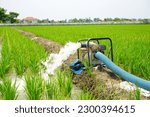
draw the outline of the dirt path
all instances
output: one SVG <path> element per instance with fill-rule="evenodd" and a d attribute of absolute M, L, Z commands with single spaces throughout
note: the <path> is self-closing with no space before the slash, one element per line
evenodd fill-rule
<path fill-rule="evenodd" d="M 63 46 L 59 44 L 50 40 L 46 39 L 42 37 L 39 37 L 32 33 L 28 32 L 18 29 L 16 29 L 17 31 L 21 33 L 27 37 L 32 38 L 30 39 L 38 43 L 43 46 L 48 53 L 58 53 L 60 49 L 60 48 Z"/>

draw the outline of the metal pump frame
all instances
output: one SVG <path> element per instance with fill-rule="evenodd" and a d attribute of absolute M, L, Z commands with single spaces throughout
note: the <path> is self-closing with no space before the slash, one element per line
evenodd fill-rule
<path fill-rule="evenodd" d="M 107 37 L 103 37 L 105 38 L 95 38 L 83 39 L 77 40 L 79 41 L 77 42 L 82 44 L 82 42 L 87 42 L 87 46 L 86 46 L 88 53 L 88 65 L 91 66 L 92 66 L 92 61 L 90 57 L 90 42 L 93 41 L 97 41 L 98 46 L 100 43 L 99 41 L 102 40 L 108 40 L 110 43 L 110 49 L 109 54 L 110 52 L 112 63 L 114 59 L 113 56 L 113 50 L 112 39 Z M 77 54 L 78 60 L 80 58 L 79 51 L 79 49 L 77 49 Z M 82 48 L 82 47 L 81 46 L 81 48 Z"/>

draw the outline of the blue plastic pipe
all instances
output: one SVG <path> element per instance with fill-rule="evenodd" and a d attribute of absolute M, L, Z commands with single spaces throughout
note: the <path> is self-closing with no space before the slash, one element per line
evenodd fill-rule
<path fill-rule="evenodd" d="M 100 52 L 96 52 L 95 55 L 95 57 L 105 64 L 106 66 L 116 74 L 125 80 L 131 82 L 140 87 L 149 91 L 150 91 L 150 81 L 145 80 L 141 78 L 131 74 L 122 69 L 116 65 L 108 58 L 103 54 Z"/>

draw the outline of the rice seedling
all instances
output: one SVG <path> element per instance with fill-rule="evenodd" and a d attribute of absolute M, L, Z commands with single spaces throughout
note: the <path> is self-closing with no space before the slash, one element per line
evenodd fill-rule
<path fill-rule="evenodd" d="M 52 100 L 59 99 L 60 94 L 59 93 L 59 87 L 57 87 L 56 82 L 55 80 L 51 81 L 53 80 L 49 80 L 46 84 L 46 88 L 48 97 L 48 99 Z"/>
<path fill-rule="evenodd" d="M 68 74 L 65 78 L 64 92 L 64 96 L 70 97 L 71 95 L 71 91 L 73 87 L 72 81 L 72 77 L 69 75 Z"/>
<path fill-rule="evenodd" d="M 56 75 L 56 76 L 51 77 L 47 84 L 46 85 L 47 92 L 48 96 L 48 99 L 70 99 L 71 97 L 71 91 L 73 86 L 72 82 L 72 78 L 70 74 L 69 73 L 65 73 L 59 70 Z"/>
<path fill-rule="evenodd" d="M 70 97 L 71 95 L 71 91 L 73 86 L 72 82 L 72 78 L 69 72 L 67 73 L 60 71 L 58 71 L 57 74 L 57 76 L 56 76 L 58 80 L 58 84 L 60 92 L 62 92 L 62 95 L 66 97 Z"/>
<path fill-rule="evenodd" d="M 5 36 L 3 38 L 3 42 L 1 54 L 0 67 L 0 76 L 2 79 L 9 70 L 11 61 L 11 49 L 10 45 L 9 47 L 10 43 L 8 39 L 9 37 L 7 33 L 8 32 L 5 32 Z"/>
<path fill-rule="evenodd" d="M 22 75 L 25 71 L 25 62 L 23 56 L 20 55 L 20 57 L 16 57 L 14 58 L 15 60 L 15 67 L 14 65 L 17 75 Z"/>
<path fill-rule="evenodd" d="M 39 76 L 34 76 L 30 75 L 32 76 L 27 76 L 25 79 L 26 87 L 25 85 L 25 90 L 28 97 L 28 99 L 33 100 L 38 100 L 42 99 L 43 96 L 45 91 L 45 83 L 41 77 Z"/>
<path fill-rule="evenodd" d="M 94 98 L 89 91 L 83 92 L 84 91 L 80 92 L 79 96 L 78 97 L 79 100 L 94 100 Z"/>
<path fill-rule="evenodd" d="M 10 79 L 6 78 L 3 80 L 2 79 L 2 83 L 0 85 L 0 92 L 2 96 L 2 99 L 7 100 L 16 100 L 18 95 L 17 94 L 17 90 L 16 83 L 12 84 Z"/>

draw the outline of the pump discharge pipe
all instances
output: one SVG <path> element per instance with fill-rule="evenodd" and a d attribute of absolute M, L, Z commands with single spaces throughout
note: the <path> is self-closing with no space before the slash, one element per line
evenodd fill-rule
<path fill-rule="evenodd" d="M 125 80 L 135 84 L 136 85 L 140 87 L 149 91 L 150 91 L 150 81 L 145 80 L 141 78 L 131 74 L 122 69 L 116 65 L 108 58 L 103 54 L 100 52 L 96 52 L 95 55 L 96 58 L 102 62 L 111 70 L 116 74 L 121 77 Z"/>

